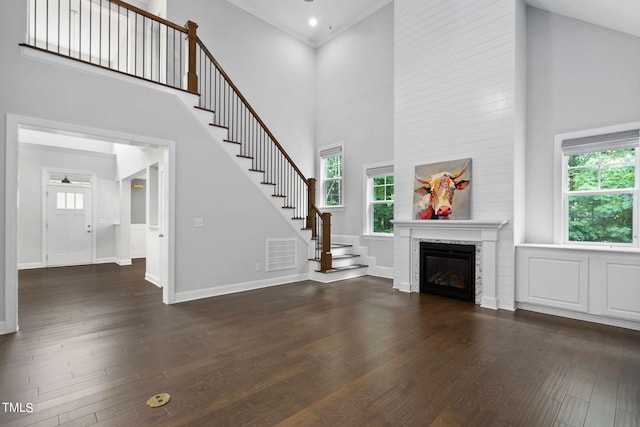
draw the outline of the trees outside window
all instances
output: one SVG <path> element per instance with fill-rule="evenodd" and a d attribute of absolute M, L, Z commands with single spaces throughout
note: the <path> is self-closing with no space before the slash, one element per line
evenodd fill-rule
<path fill-rule="evenodd" d="M 563 203 L 563 213 L 565 224 L 565 235 L 564 240 L 568 243 L 589 243 L 637 245 L 638 213 L 638 183 L 637 170 L 639 162 L 638 157 L 638 130 L 628 132 L 622 132 L 564 140 L 562 146 L 564 156 Z"/>
<path fill-rule="evenodd" d="M 320 151 L 321 168 L 322 201 L 324 207 L 337 207 L 343 205 L 343 152 L 342 145 L 339 145 L 326 148 Z"/>
<path fill-rule="evenodd" d="M 365 175 L 366 181 L 366 207 L 365 234 L 393 234 L 394 229 L 392 221 L 394 217 L 394 178 L 392 165 L 373 167 L 366 169 Z"/>

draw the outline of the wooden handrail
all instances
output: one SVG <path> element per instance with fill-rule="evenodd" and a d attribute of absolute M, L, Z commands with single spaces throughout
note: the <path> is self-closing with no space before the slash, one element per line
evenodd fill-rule
<path fill-rule="evenodd" d="M 163 24 L 169 27 L 182 32 L 186 34 L 188 30 L 183 26 L 181 26 L 158 16 L 125 2 L 120 0 L 110 0 L 112 4 L 118 5 L 134 12 L 145 17 L 153 20 Z"/>
<path fill-rule="evenodd" d="M 265 173 L 265 184 L 275 185 L 274 196 L 286 199 L 283 208 L 294 210 L 294 219 L 306 220 L 306 228 L 312 229 L 312 237 L 316 242 L 316 258 L 320 259 L 321 271 L 331 270 L 331 214 L 322 212 L 315 206 L 316 192 L 316 180 L 305 176 L 248 101 L 197 35 L 198 25 L 192 20 L 181 26 L 121 0 L 105 0 L 109 3 L 108 20 L 109 57 L 104 58 L 102 46 L 94 59 L 89 42 L 89 53 L 83 52 L 82 47 L 88 45 L 80 40 L 71 46 L 71 28 L 61 31 L 62 20 L 57 22 L 57 35 L 50 44 L 47 29 L 44 42 L 38 43 L 37 25 L 29 35 L 29 47 L 42 50 L 89 64 L 189 92 L 200 96 L 199 107 L 213 107 L 207 104 L 207 77 L 211 81 L 211 69 L 215 72 L 216 81 L 223 85 L 221 109 L 215 111 L 217 122 L 210 124 L 224 126 L 233 131 L 234 137 L 249 137 L 241 146 L 241 154 L 252 160 L 254 170 Z M 118 36 L 120 36 L 120 16 L 126 15 L 127 24 L 131 13 L 135 23 L 132 52 L 130 54 L 129 35 L 132 29 L 127 30 L 126 55 L 121 66 L 120 42 L 116 44 L 113 51 L 117 60 L 111 64 L 111 19 L 112 5 L 118 7 Z M 140 15 L 143 31 L 149 20 L 157 23 L 148 44 L 144 37 L 138 48 L 138 25 Z M 101 38 L 103 30 L 101 26 L 93 31 L 89 26 L 89 41 L 95 32 L 100 31 Z M 61 42 L 61 33 L 69 35 L 68 46 Z M 165 49 L 166 62 L 162 62 L 162 49 Z M 162 33 L 168 39 L 162 45 Z M 184 75 L 186 67 L 186 91 L 184 87 Z M 232 117 L 233 129 L 229 121 L 229 112 Z M 102 6 L 98 11 L 102 22 Z M 120 8 L 126 9 L 126 13 L 121 13 Z M 48 9 L 49 0 L 44 0 Z M 138 70 L 139 63 L 142 69 Z"/>
<path fill-rule="evenodd" d="M 293 161 L 265 124 L 250 104 L 217 61 L 215 59 L 211 53 L 198 36 L 197 40 L 200 47 L 209 59 L 215 66 L 227 83 L 235 92 L 238 97 L 243 103 L 263 129 L 296 172 L 304 182 L 308 185 L 308 180 Z"/>

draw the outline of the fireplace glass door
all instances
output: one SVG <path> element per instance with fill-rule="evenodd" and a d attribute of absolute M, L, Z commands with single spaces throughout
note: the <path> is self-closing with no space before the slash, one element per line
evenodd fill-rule
<path fill-rule="evenodd" d="M 455 298 L 474 302 L 475 296 L 475 246 L 443 243 L 420 242 L 420 292 Z"/>

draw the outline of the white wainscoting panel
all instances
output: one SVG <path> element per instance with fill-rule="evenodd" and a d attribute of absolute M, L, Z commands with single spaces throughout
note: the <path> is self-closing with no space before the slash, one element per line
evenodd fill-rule
<path fill-rule="evenodd" d="M 604 269 L 606 276 L 602 296 L 603 312 L 610 316 L 640 321 L 640 260 L 633 263 L 627 262 L 623 263 L 619 259 L 615 261 L 611 260 L 604 260 Z"/>
<path fill-rule="evenodd" d="M 628 328 L 640 331 L 640 250 L 633 248 L 597 246 L 577 246 L 542 244 L 521 244 L 516 247 L 516 297 L 518 308 Z"/>
<path fill-rule="evenodd" d="M 550 252 L 528 251 L 519 250 L 518 266 L 519 272 L 519 278 L 517 290 L 517 301 L 525 302 L 583 312 L 588 312 L 589 260 L 587 256 L 576 254 L 567 254 Z"/>

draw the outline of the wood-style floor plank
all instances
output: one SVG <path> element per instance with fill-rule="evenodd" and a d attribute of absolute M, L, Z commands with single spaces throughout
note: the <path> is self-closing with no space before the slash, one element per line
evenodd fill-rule
<path fill-rule="evenodd" d="M 225 425 L 336 426 L 640 426 L 640 332 L 531 313 L 486 310 L 469 303 L 429 295 L 397 293 L 386 279 L 367 277 L 328 284 L 303 282 L 168 306 L 161 303 L 162 291 L 144 280 L 144 261 L 139 259 L 131 266 L 100 265 L 20 271 L 20 333 L 0 337 L 0 396 L 3 401 L 34 404 L 34 413 L 12 413 L 0 409 L 1 426 L 180 426 Z M 146 399 L 159 392 L 170 392 L 172 399 L 165 407 L 148 409 Z"/>

